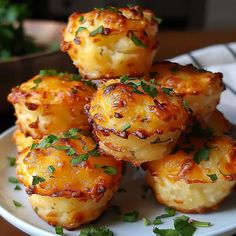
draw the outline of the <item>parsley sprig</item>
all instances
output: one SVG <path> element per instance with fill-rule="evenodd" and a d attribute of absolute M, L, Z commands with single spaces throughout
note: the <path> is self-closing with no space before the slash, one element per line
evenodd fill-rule
<path fill-rule="evenodd" d="M 120 77 L 120 83 L 126 84 L 132 88 L 132 91 L 130 92 L 142 94 L 146 93 L 147 94 L 153 98 L 155 98 L 158 94 L 156 87 L 157 83 L 156 85 L 155 80 L 151 80 L 148 82 L 141 78 L 135 77 L 124 76 Z M 140 89 L 140 88 L 143 90 L 142 92 Z"/>
<path fill-rule="evenodd" d="M 84 161 L 88 160 L 88 159 L 90 156 L 95 157 L 99 157 L 100 155 L 98 151 L 98 145 L 97 145 L 91 150 L 90 150 L 86 153 L 78 155 L 74 155 L 72 159 L 71 158 L 71 163 L 74 167 L 75 166 L 79 164 Z"/>
<path fill-rule="evenodd" d="M 106 227 L 91 226 L 86 228 L 81 229 L 79 236 L 96 236 L 94 235 L 99 236 L 114 236 L 114 234 L 110 229 Z"/>
<path fill-rule="evenodd" d="M 103 169 L 104 173 L 106 173 L 106 174 L 114 176 L 117 175 L 117 168 L 113 166 L 109 166 L 100 164 L 95 164 L 94 166 L 95 168 L 99 168 Z"/>
<path fill-rule="evenodd" d="M 204 161 L 208 161 L 209 159 L 209 157 L 211 150 L 214 148 L 210 147 L 203 147 L 198 150 L 197 151 L 194 155 L 193 159 L 195 163 L 200 164 L 200 162 L 204 160 Z"/>
<path fill-rule="evenodd" d="M 144 42 L 139 39 L 133 32 L 131 32 L 130 37 L 130 38 L 134 44 L 138 47 L 146 48 L 147 46 Z"/>
<path fill-rule="evenodd" d="M 9 164 L 10 167 L 15 167 L 16 165 L 16 157 L 7 156 L 9 157 L 7 157 Z"/>
<path fill-rule="evenodd" d="M 131 212 L 124 213 L 122 217 L 124 222 L 128 222 L 132 223 L 137 221 L 138 220 L 139 212 L 136 210 L 135 210 Z"/>
<path fill-rule="evenodd" d="M 198 227 L 207 227 L 211 226 L 211 223 L 209 222 L 205 222 L 193 220 L 188 217 L 189 216 L 183 215 L 182 216 L 176 217 L 174 220 L 174 229 L 160 229 L 156 227 L 153 230 L 153 231 L 156 235 L 157 236 L 192 236 Z"/>

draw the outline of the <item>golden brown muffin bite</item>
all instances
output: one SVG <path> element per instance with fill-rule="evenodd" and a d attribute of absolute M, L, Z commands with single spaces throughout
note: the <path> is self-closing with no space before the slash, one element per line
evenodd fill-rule
<path fill-rule="evenodd" d="M 85 109 L 93 128 L 93 132 L 101 149 L 119 160 L 124 160 L 129 161 L 136 165 L 147 161 L 156 160 L 162 158 L 171 151 L 182 131 L 184 131 L 189 120 L 189 111 L 184 105 L 182 99 L 167 88 L 161 87 L 156 84 L 154 80 L 146 80 L 143 78 L 123 76 L 119 79 L 111 80 L 105 83 L 101 84 L 91 100 L 90 104 L 86 105 Z"/>
<path fill-rule="evenodd" d="M 232 126 L 229 121 L 225 118 L 224 114 L 222 113 L 216 109 L 209 118 L 207 122 L 204 124 L 202 124 L 203 126 L 211 128 L 213 130 L 214 134 L 220 135 L 224 134 L 228 134 L 229 133 Z"/>
<path fill-rule="evenodd" d="M 222 80 L 222 73 L 214 73 L 200 69 L 198 69 L 191 65 L 187 65 L 183 66 L 176 63 L 168 62 L 161 62 L 153 65 L 151 71 L 154 73 L 156 73 L 155 78 L 162 86 L 173 88 L 176 93 L 180 95 L 185 99 L 189 106 L 193 111 L 195 116 L 200 120 L 206 122 L 210 117 L 215 110 L 218 103 L 219 103 L 220 97 L 221 92 L 225 89 Z"/>
<path fill-rule="evenodd" d="M 30 136 L 34 139 L 39 139 L 48 134 L 61 132 L 73 127 L 84 129 L 89 129 L 87 118 L 83 111 L 83 108 L 86 102 L 87 98 L 91 96 L 96 89 L 89 85 L 92 82 L 83 82 L 80 75 L 77 75 L 65 73 L 59 73 L 54 70 L 41 70 L 40 73 L 28 81 L 12 89 L 12 92 L 9 94 L 8 99 L 14 106 L 17 119 L 16 124 L 21 132 L 28 136 Z"/>
<path fill-rule="evenodd" d="M 146 163 L 147 173 L 147 182 L 152 189 L 158 201 L 161 203 L 174 208 L 181 212 L 194 213 L 201 213 L 216 209 L 218 205 L 223 199 L 229 195 L 236 182 L 236 145 L 232 138 L 225 136 L 216 136 L 209 139 L 199 138 L 190 138 L 190 140 L 181 146 L 178 151 L 165 157 L 164 159 L 152 162 Z"/>
<path fill-rule="evenodd" d="M 31 204 L 37 214 L 50 224 L 64 227 L 68 229 L 72 229 L 97 218 L 105 209 L 118 187 L 121 174 L 121 163 L 110 156 L 99 154 L 97 146 L 91 137 L 82 135 L 79 130 L 73 128 L 66 132 L 57 136 L 51 135 L 45 137 L 37 143 L 34 143 L 31 148 L 27 148 L 18 154 L 17 161 L 17 174 L 19 181 L 25 185 L 29 198 Z"/>
<path fill-rule="evenodd" d="M 63 40 L 61 47 L 62 51 L 67 52 L 71 58 L 75 66 L 79 68 L 81 74 L 86 77 L 92 79 L 99 79 L 100 77 L 109 78 L 125 75 L 140 75 L 149 72 L 155 55 L 159 45 L 157 37 L 158 25 L 158 20 L 152 11 L 136 6 L 128 8 L 120 8 L 110 7 L 102 9 L 96 9 L 87 13 L 82 13 L 76 12 L 70 16 L 67 26 L 63 32 Z"/>
<path fill-rule="evenodd" d="M 34 140 L 31 136 L 27 136 L 22 132 L 21 132 L 19 128 L 16 128 L 16 129 L 13 135 L 13 141 L 16 145 L 17 151 L 19 152 L 26 148 L 31 146 L 34 143 L 32 142 L 37 142 L 37 140 Z"/>

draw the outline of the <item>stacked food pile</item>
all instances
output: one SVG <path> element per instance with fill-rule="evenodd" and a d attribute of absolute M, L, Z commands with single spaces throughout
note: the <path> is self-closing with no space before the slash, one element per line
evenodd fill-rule
<path fill-rule="evenodd" d="M 118 188 L 121 177 L 121 164 L 129 161 L 135 166 L 142 166 L 147 172 L 147 182 L 155 194 L 159 202 L 183 212 L 203 212 L 214 209 L 223 199 L 229 195 L 236 182 L 236 144 L 230 137 L 225 135 L 230 129 L 230 124 L 216 108 L 224 88 L 221 73 L 212 73 L 189 65 L 184 66 L 169 62 L 153 63 L 159 46 L 157 34 L 159 20 L 152 11 L 137 7 L 116 8 L 96 9 L 86 14 L 76 13 L 70 16 L 68 24 L 63 34 L 62 50 L 68 52 L 75 66 L 79 68 L 80 74 L 60 73 L 54 70 L 43 70 L 32 79 L 13 89 L 8 99 L 14 106 L 17 119 L 14 140 L 18 148 L 17 169 L 18 178 L 25 186 L 31 203 L 36 213 L 50 224 L 72 229 L 97 218 L 106 208 Z M 94 79 L 99 88 L 93 83 Z"/>

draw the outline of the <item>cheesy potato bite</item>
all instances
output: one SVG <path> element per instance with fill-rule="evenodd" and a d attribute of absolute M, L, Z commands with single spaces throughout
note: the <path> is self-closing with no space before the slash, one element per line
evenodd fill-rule
<path fill-rule="evenodd" d="M 184 107 L 183 100 L 167 88 L 162 87 L 156 84 L 154 80 L 149 81 L 142 78 L 124 76 L 119 79 L 110 80 L 99 87 L 91 100 L 90 104 L 86 105 L 85 110 L 88 115 L 90 124 L 92 125 L 94 135 L 100 147 L 104 152 L 113 156 L 117 159 L 129 161 L 136 165 L 147 161 L 156 160 L 162 158 L 171 151 L 182 131 L 184 131 L 189 120 L 189 113 L 188 108 Z"/>
<path fill-rule="evenodd" d="M 16 145 L 17 151 L 19 152 L 26 148 L 31 146 L 34 143 L 32 142 L 36 142 L 38 140 L 34 140 L 31 136 L 27 136 L 17 128 L 14 133 L 13 136 L 13 140 Z"/>
<path fill-rule="evenodd" d="M 31 148 L 27 148 L 18 154 L 17 161 L 17 174 L 19 181 L 25 185 L 32 207 L 39 216 L 50 224 L 56 226 L 61 226 L 68 229 L 72 229 L 95 219 L 104 211 L 118 187 L 121 174 L 121 163 L 110 156 L 99 154 L 97 146 L 94 142 L 91 137 L 82 135 L 77 129 L 71 129 L 59 136 L 51 135 L 45 137 L 37 143 L 34 143 Z"/>
<path fill-rule="evenodd" d="M 110 7 L 103 9 L 96 9 L 87 13 L 82 13 L 76 12 L 70 16 L 67 26 L 63 32 L 63 41 L 61 45 L 62 51 L 67 52 L 71 58 L 74 64 L 79 70 L 82 75 L 91 79 L 99 79 L 100 77 L 109 78 L 125 75 L 140 75 L 149 72 L 155 55 L 159 46 L 157 37 L 158 25 L 158 19 L 151 10 L 142 9 L 138 6 L 127 8 L 120 8 Z"/>
<path fill-rule="evenodd" d="M 34 139 L 39 139 L 48 134 L 61 132 L 73 127 L 84 129 L 89 129 L 87 118 L 83 111 L 84 106 L 88 97 L 92 95 L 95 90 L 92 86 L 89 86 L 91 82 L 83 82 L 80 75 L 77 75 L 65 73 L 59 73 L 54 70 L 42 70 L 40 73 L 28 81 L 12 89 L 12 92 L 9 94 L 8 99 L 14 106 L 17 119 L 16 124 L 21 132 L 23 132 L 26 136 L 30 136 Z"/>
<path fill-rule="evenodd" d="M 215 209 L 222 200 L 229 195 L 236 182 L 236 144 L 230 137 L 224 136 L 215 136 L 208 140 L 201 138 L 192 138 L 182 146 L 180 148 L 176 153 L 169 155 L 162 160 L 146 163 L 147 173 L 147 181 L 155 194 L 158 201 L 161 203 L 174 208 L 181 212 L 194 213 L 200 213 Z"/>
<path fill-rule="evenodd" d="M 222 73 L 214 73 L 200 69 L 195 68 L 194 66 L 190 65 L 183 66 L 176 63 L 168 62 L 161 62 L 153 65 L 151 70 L 154 75 L 155 79 L 163 86 L 173 88 L 176 93 L 182 96 L 189 106 L 193 111 L 195 116 L 199 119 L 206 122 L 210 117 L 215 110 L 218 103 L 220 99 L 220 95 L 224 88 L 222 80 Z"/>
<path fill-rule="evenodd" d="M 228 134 L 229 133 L 232 126 L 230 123 L 224 116 L 221 112 L 216 109 L 209 118 L 207 122 L 201 126 L 205 127 L 203 126 L 208 127 L 212 129 L 214 133 L 215 134 L 220 135 L 224 134 Z"/>

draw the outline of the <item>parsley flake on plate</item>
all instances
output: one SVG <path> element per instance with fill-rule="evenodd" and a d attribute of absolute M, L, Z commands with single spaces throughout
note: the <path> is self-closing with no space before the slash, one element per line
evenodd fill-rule
<path fill-rule="evenodd" d="M 55 233 L 58 235 L 64 235 L 63 228 L 63 227 L 58 226 L 56 227 L 55 228 Z"/>
<path fill-rule="evenodd" d="M 114 234 L 110 229 L 106 227 L 90 226 L 91 227 L 83 228 L 81 230 L 79 236 L 114 236 Z"/>
<path fill-rule="evenodd" d="M 9 182 L 15 184 L 19 183 L 18 179 L 14 177 L 9 177 L 8 180 Z"/>
<path fill-rule="evenodd" d="M 15 206 L 16 207 L 18 208 L 23 206 L 22 205 L 20 202 L 19 202 L 15 200 L 13 200 L 13 202 Z"/>
<path fill-rule="evenodd" d="M 9 156 L 7 157 L 9 164 L 10 167 L 15 167 L 16 165 L 16 157 L 12 157 Z"/>
<path fill-rule="evenodd" d="M 16 185 L 14 189 L 14 190 L 18 190 L 18 191 L 23 189 L 18 185 Z"/>
<path fill-rule="evenodd" d="M 134 211 L 123 214 L 123 218 L 122 216 L 124 222 L 128 222 L 132 223 L 137 221 L 138 220 L 139 212 L 135 210 Z"/>

